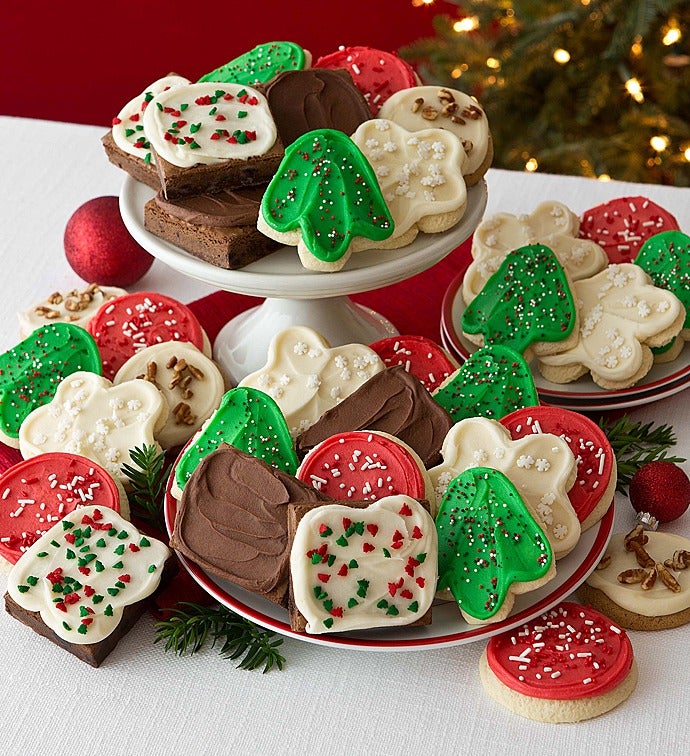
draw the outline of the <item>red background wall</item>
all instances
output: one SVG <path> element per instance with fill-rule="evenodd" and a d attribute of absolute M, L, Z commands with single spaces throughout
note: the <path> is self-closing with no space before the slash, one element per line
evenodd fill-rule
<path fill-rule="evenodd" d="M 195 79 L 263 41 L 286 40 L 298 42 L 317 57 L 335 50 L 340 45 L 366 45 L 390 51 L 421 37 L 432 35 L 432 15 L 441 12 L 456 12 L 454 6 L 437 1 L 431 6 L 413 7 L 411 0 L 352 0 L 348 2 L 317 2 L 310 0 L 231 0 L 227 2 L 155 0 L 137 3 L 105 2 L 62 3 L 39 0 L 4 3 L 0 25 L 0 114 L 107 125 L 122 106 L 149 83 L 171 71 Z"/>

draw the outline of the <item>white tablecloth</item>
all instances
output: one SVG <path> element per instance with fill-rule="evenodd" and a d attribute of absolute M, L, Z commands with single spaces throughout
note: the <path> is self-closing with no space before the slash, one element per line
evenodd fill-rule
<path fill-rule="evenodd" d="M 576 725 L 540 725 L 508 713 L 484 695 L 477 671 L 483 642 L 451 648 L 399 653 L 336 650 L 289 639 L 284 642 L 285 670 L 263 674 L 238 670 L 212 650 L 179 659 L 153 644 L 152 620 L 145 616 L 98 670 L 92 669 L 0 612 L 0 721 L 3 725 L 0 752 L 9 756 L 35 754 L 223 754 L 268 753 L 349 754 L 492 754 L 508 750 L 512 753 L 688 753 L 690 738 L 686 691 L 690 690 L 690 626 L 656 633 L 630 632 L 639 667 L 639 685 L 627 702 L 603 717 Z M 55 290 L 81 285 L 65 261 L 62 240 L 65 224 L 76 208 L 91 197 L 118 194 L 123 175 L 107 162 L 99 141 L 103 128 L 0 117 L 0 220 L 4 294 L 0 299 L 0 350 L 8 349 L 18 341 L 16 313 Z M 690 190 L 490 170 L 488 211 L 527 212 L 549 197 L 564 201 L 576 213 L 615 196 L 645 194 L 676 215 L 683 229 L 690 230 Z M 690 403 L 686 392 L 631 411 L 635 419 L 672 423 L 679 438 L 676 454 L 690 458 Z M 184 278 L 157 261 L 137 288 L 157 290 L 189 302 L 212 291 L 209 286 Z M 634 518 L 628 501 L 619 496 L 615 530 L 630 529 Z M 690 513 L 666 528 L 690 536 Z M 6 578 L 0 575 L 0 592 L 4 593 Z"/>

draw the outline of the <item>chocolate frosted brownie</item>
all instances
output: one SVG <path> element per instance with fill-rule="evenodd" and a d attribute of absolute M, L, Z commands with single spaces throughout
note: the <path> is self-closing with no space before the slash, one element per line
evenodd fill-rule
<path fill-rule="evenodd" d="M 144 206 L 144 225 L 148 231 L 182 248 L 191 254 L 212 264 L 227 269 L 241 268 L 277 249 L 280 245 L 259 232 L 255 226 L 265 185 L 261 185 L 169 200 L 159 194 Z"/>
<path fill-rule="evenodd" d="M 323 502 L 331 499 L 306 484 L 229 445 L 224 444 L 203 459 L 186 484 L 176 514 L 171 546 L 211 573 L 283 606 L 287 606 L 289 553 L 287 525 L 287 508 L 291 501 Z"/>

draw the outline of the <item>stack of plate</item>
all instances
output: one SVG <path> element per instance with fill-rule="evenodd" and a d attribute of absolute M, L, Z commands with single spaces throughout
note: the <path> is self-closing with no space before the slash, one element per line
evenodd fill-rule
<path fill-rule="evenodd" d="M 539 396 L 544 403 L 582 411 L 622 409 L 647 403 L 668 397 L 690 386 L 690 349 L 686 347 L 674 361 L 663 364 L 656 364 L 641 382 L 629 388 L 617 390 L 607 390 L 596 385 L 589 377 L 585 376 L 570 384 L 556 384 L 544 379 L 535 366 L 533 370 L 535 383 Z M 440 330 L 442 345 L 461 363 L 478 347 L 463 336 L 460 325 L 465 306 L 462 294 L 463 269 L 451 283 L 443 299 Z"/>

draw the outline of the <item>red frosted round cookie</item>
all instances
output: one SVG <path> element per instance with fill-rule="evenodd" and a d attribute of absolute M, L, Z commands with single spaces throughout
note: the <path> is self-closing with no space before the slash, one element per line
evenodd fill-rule
<path fill-rule="evenodd" d="M 488 693 L 515 712 L 542 721 L 577 721 L 601 714 L 627 698 L 636 683 L 636 671 L 632 646 L 625 631 L 602 614 L 590 608 L 565 601 L 548 612 L 513 630 L 492 637 L 487 645 L 482 671 L 482 681 Z M 549 707 L 545 702 L 556 703 Z"/>
<path fill-rule="evenodd" d="M 418 463 L 409 449 L 389 436 L 368 431 L 355 431 L 333 435 L 313 448 L 305 458 L 297 472 L 297 478 L 337 500 L 376 500 L 386 496 L 404 494 L 417 499 L 426 499 L 426 483 Z"/>
<path fill-rule="evenodd" d="M 638 196 L 618 198 L 589 209 L 582 214 L 579 237 L 592 240 L 603 248 L 607 254 L 611 263 L 633 262 L 644 242 L 650 237 L 663 231 L 679 230 L 677 219 L 667 211 L 645 197 Z"/>
<path fill-rule="evenodd" d="M 187 306 L 172 298 L 153 292 L 140 292 L 118 297 L 103 304 L 88 325 L 88 330 L 95 339 L 102 358 L 104 377 L 112 380 L 119 369 L 128 359 L 141 349 L 159 343 L 170 341 L 190 342 L 204 352 L 204 332 L 197 318 Z"/>
<path fill-rule="evenodd" d="M 97 505 L 120 513 L 120 491 L 112 477 L 102 468 L 87 458 L 72 454 L 57 452 L 49 452 L 18 463 L 7 469 L 0 478 L 0 556 L 14 564 L 26 549 L 57 522 L 80 506 Z"/>
<path fill-rule="evenodd" d="M 369 345 L 376 352 L 387 367 L 401 365 L 424 385 L 429 392 L 433 392 L 449 375 L 458 369 L 458 365 L 452 361 L 443 349 L 431 340 L 421 336 L 408 335 L 387 337 Z"/>
<path fill-rule="evenodd" d="M 376 117 L 382 105 L 394 92 L 418 85 L 418 79 L 413 68 L 395 54 L 363 46 L 341 47 L 335 52 L 319 58 L 314 65 L 315 68 L 344 69 L 349 71 L 357 88 L 362 92 L 374 117 Z"/>
<path fill-rule="evenodd" d="M 615 455 L 605 434 L 598 425 L 583 415 L 570 410 L 545 406 L 537 406 L 518 409 L 499 420 L 508 430 L 514 440 L 536 433 L 550 433 L 564 439 L 573 453 L 577 462 L 577 480 L 568 492 L 568 496 L 575 510 L 583 530 L 596 523 L 605 513 L 612 502 L 617 474 Z"/>

